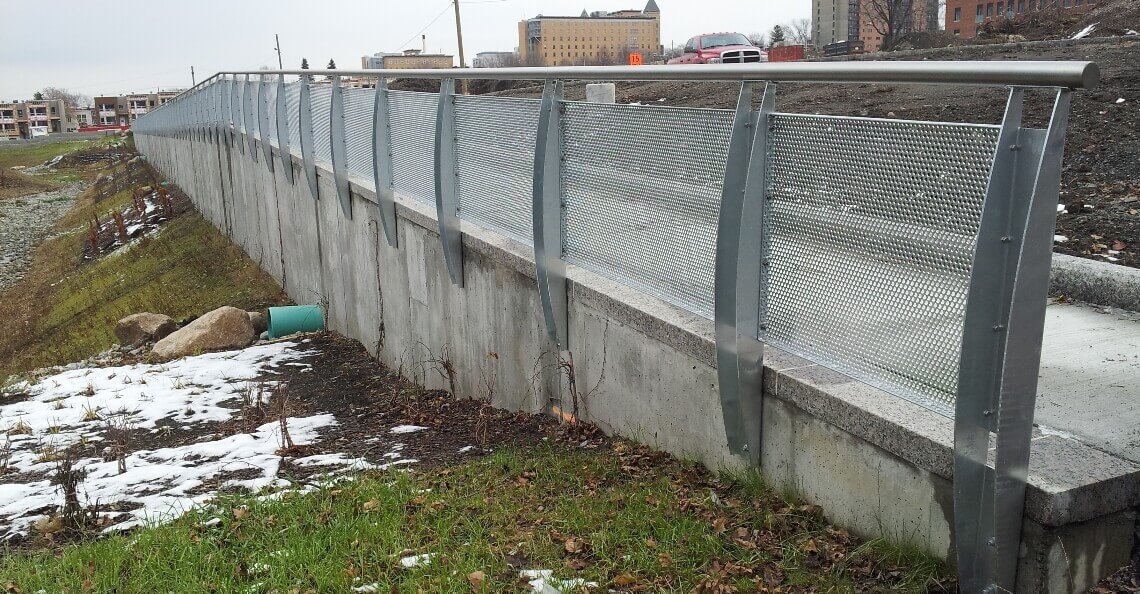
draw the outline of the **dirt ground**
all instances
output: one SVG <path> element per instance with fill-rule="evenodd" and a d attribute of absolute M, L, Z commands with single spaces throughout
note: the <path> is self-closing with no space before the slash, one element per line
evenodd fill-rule
<path fill-rule="evenodd" d="M 1055 245 L 1058 252 L 1140 268 L 1140 75 L 1140 40 L 1086 44 L 1061 48 L 1020 47 L 1013 45 L 975 45 L 926 50 L 917 55 L 896 56 L 884 55 L 882 59 L 938 60 L 1089 60 L 1098 64 L 1102 81 L 1096 89 L 1073 94 L 1059 201 L 1066 210 L 1058 215 L 1056 234 L 1068 237 L 1068 241 Z M 1000 124 L 1007 93 L 1006 89 L 990 88 L 865 84 L 861 85 L 789 84 L 779 85 L 776 108 L 782 112 Z M 643 82 L 618 84 L 618 102 L 668 106 L 734 108 L 739 85 L 720 83 Z M 1026 125 L 1044 126 L 1054 97 L 1042 91 L 1030 95 L 1026 110 Z M 473 87 L 473 92 L 522 97 L 540 97 L 541 85 L 525 84 L 506 90 L 491 90 L 490 85 Z M 565 93 L 569 100 L 584 100 L 584 84 L 571 84 Z"/>

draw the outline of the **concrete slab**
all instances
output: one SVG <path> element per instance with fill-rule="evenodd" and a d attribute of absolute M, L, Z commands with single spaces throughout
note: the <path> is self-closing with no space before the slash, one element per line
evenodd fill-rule
<path fill-rule="evenodd" d="M 1054 433 L 1079 440 L 1094 447 L 1140 464 L 1140 314 L 1074 303 L 1050 305 L 1047 312 L 1035 422 L 1045 434 Z"/>

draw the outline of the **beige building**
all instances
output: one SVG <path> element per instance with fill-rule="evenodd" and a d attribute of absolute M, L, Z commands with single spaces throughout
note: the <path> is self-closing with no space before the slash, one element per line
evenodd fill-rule
<path fill-rule="evenodd" d="M 402 54 L 394 55 L 387 55 L 382 57 L 383 69 L 445 69 L 454 67 L 454 56 L 444 54 L 430 54 L 424 53 L 420 50 L 405 50 Z"/>
<path fill-rule="evenodd" d="M 67 119 L 66 106 L 62 100 L 31 100 L 27 101 L 0 103 L 0 138 L 28 138 L 32 136 L 34 131 L 42 130 L 51 133 L 63 132 L 67 130 Z"/>
<path fill-rule="evenodd" d="M 867 52 L 879 51 L 883 41 L 883 32 L 886 28 L 882 18 L 882 10 L 887 4 L 881 0 L 813 0 L 812 13 L 813 40 L 816 47 L 823 47 L 830 44 L 843 41 L 862 41 Z M 902 34 L 939 28 L 939 0 L 911 0 L 912 19 L 904 25 Z"/>
<path fill-rule="evenodd" d="M 817 49 L 833 43 L 849 40 L 852 36 L 850 15 L 857 11 L 855 5 L 856 0 L 813 0 L 812 15 L 812 39 Z M 854 34 L 858 36 L 857 29 Z"/>
<path fill-rule="evenodd" d="M 553 66 L 607 64 L 627 64 L 631 54 L 639 54 L 644 62 L 649 62 L 651 56 L 663 54 L 660 39 L 660 12 L 655 0 L 649 0 L 643 10 L 623 10 L 610 13 L 601 11 L 590 13 L 584 11 L 579 17 L 561 16 L 541 16 L 518 22 L 519 58 L 523 65 L 536 66 Z"/>

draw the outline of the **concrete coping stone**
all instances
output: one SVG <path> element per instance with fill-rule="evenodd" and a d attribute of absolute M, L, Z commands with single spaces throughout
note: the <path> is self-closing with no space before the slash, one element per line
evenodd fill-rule
<path fill-rule="evenodd" d="M 842 430 L 942 478 L 953 479 L 953 421 L 942 416 L 835 371 L 770 346 L 765 353 L 764 394 L 781 399 Z M 1140 505 L 1140 466 L 1072 439 L 1042 432 L 1035 427 L 1032 440 L 1026 500 L 1026 516 L 1044 525 L 1056 526 L 1085 521 Z M 645 335 L 716 368 L 713 322 L 584 268 L 568 265 L 569 299 L 580 300 Z M 464 220 L 461 224 L 463 247 L 530 278 L 536 277 L 532 248 Z M 439 234 L 434 206 L 396 193 L 397 217 Z M 351 189 L 363 199 L 376 205 L 372 181 L 350 174 Z M 1067 256 L 1060 259 L 1064 268 L 1092 268 L 1097 275 L 1106 274 L 1102 266 L 1121 267 Z M 331 170 L 318 164 L 319 173 L 331 177 Z"/>

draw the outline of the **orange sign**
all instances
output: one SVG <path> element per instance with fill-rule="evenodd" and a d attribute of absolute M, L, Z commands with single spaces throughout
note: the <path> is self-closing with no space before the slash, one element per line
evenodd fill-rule
<path fill-rule="evenodd" d="M 631 53 L 629 56 L 629 65 L 643 65 L 643 60 L 642 55 L 639 53 Z"/>

